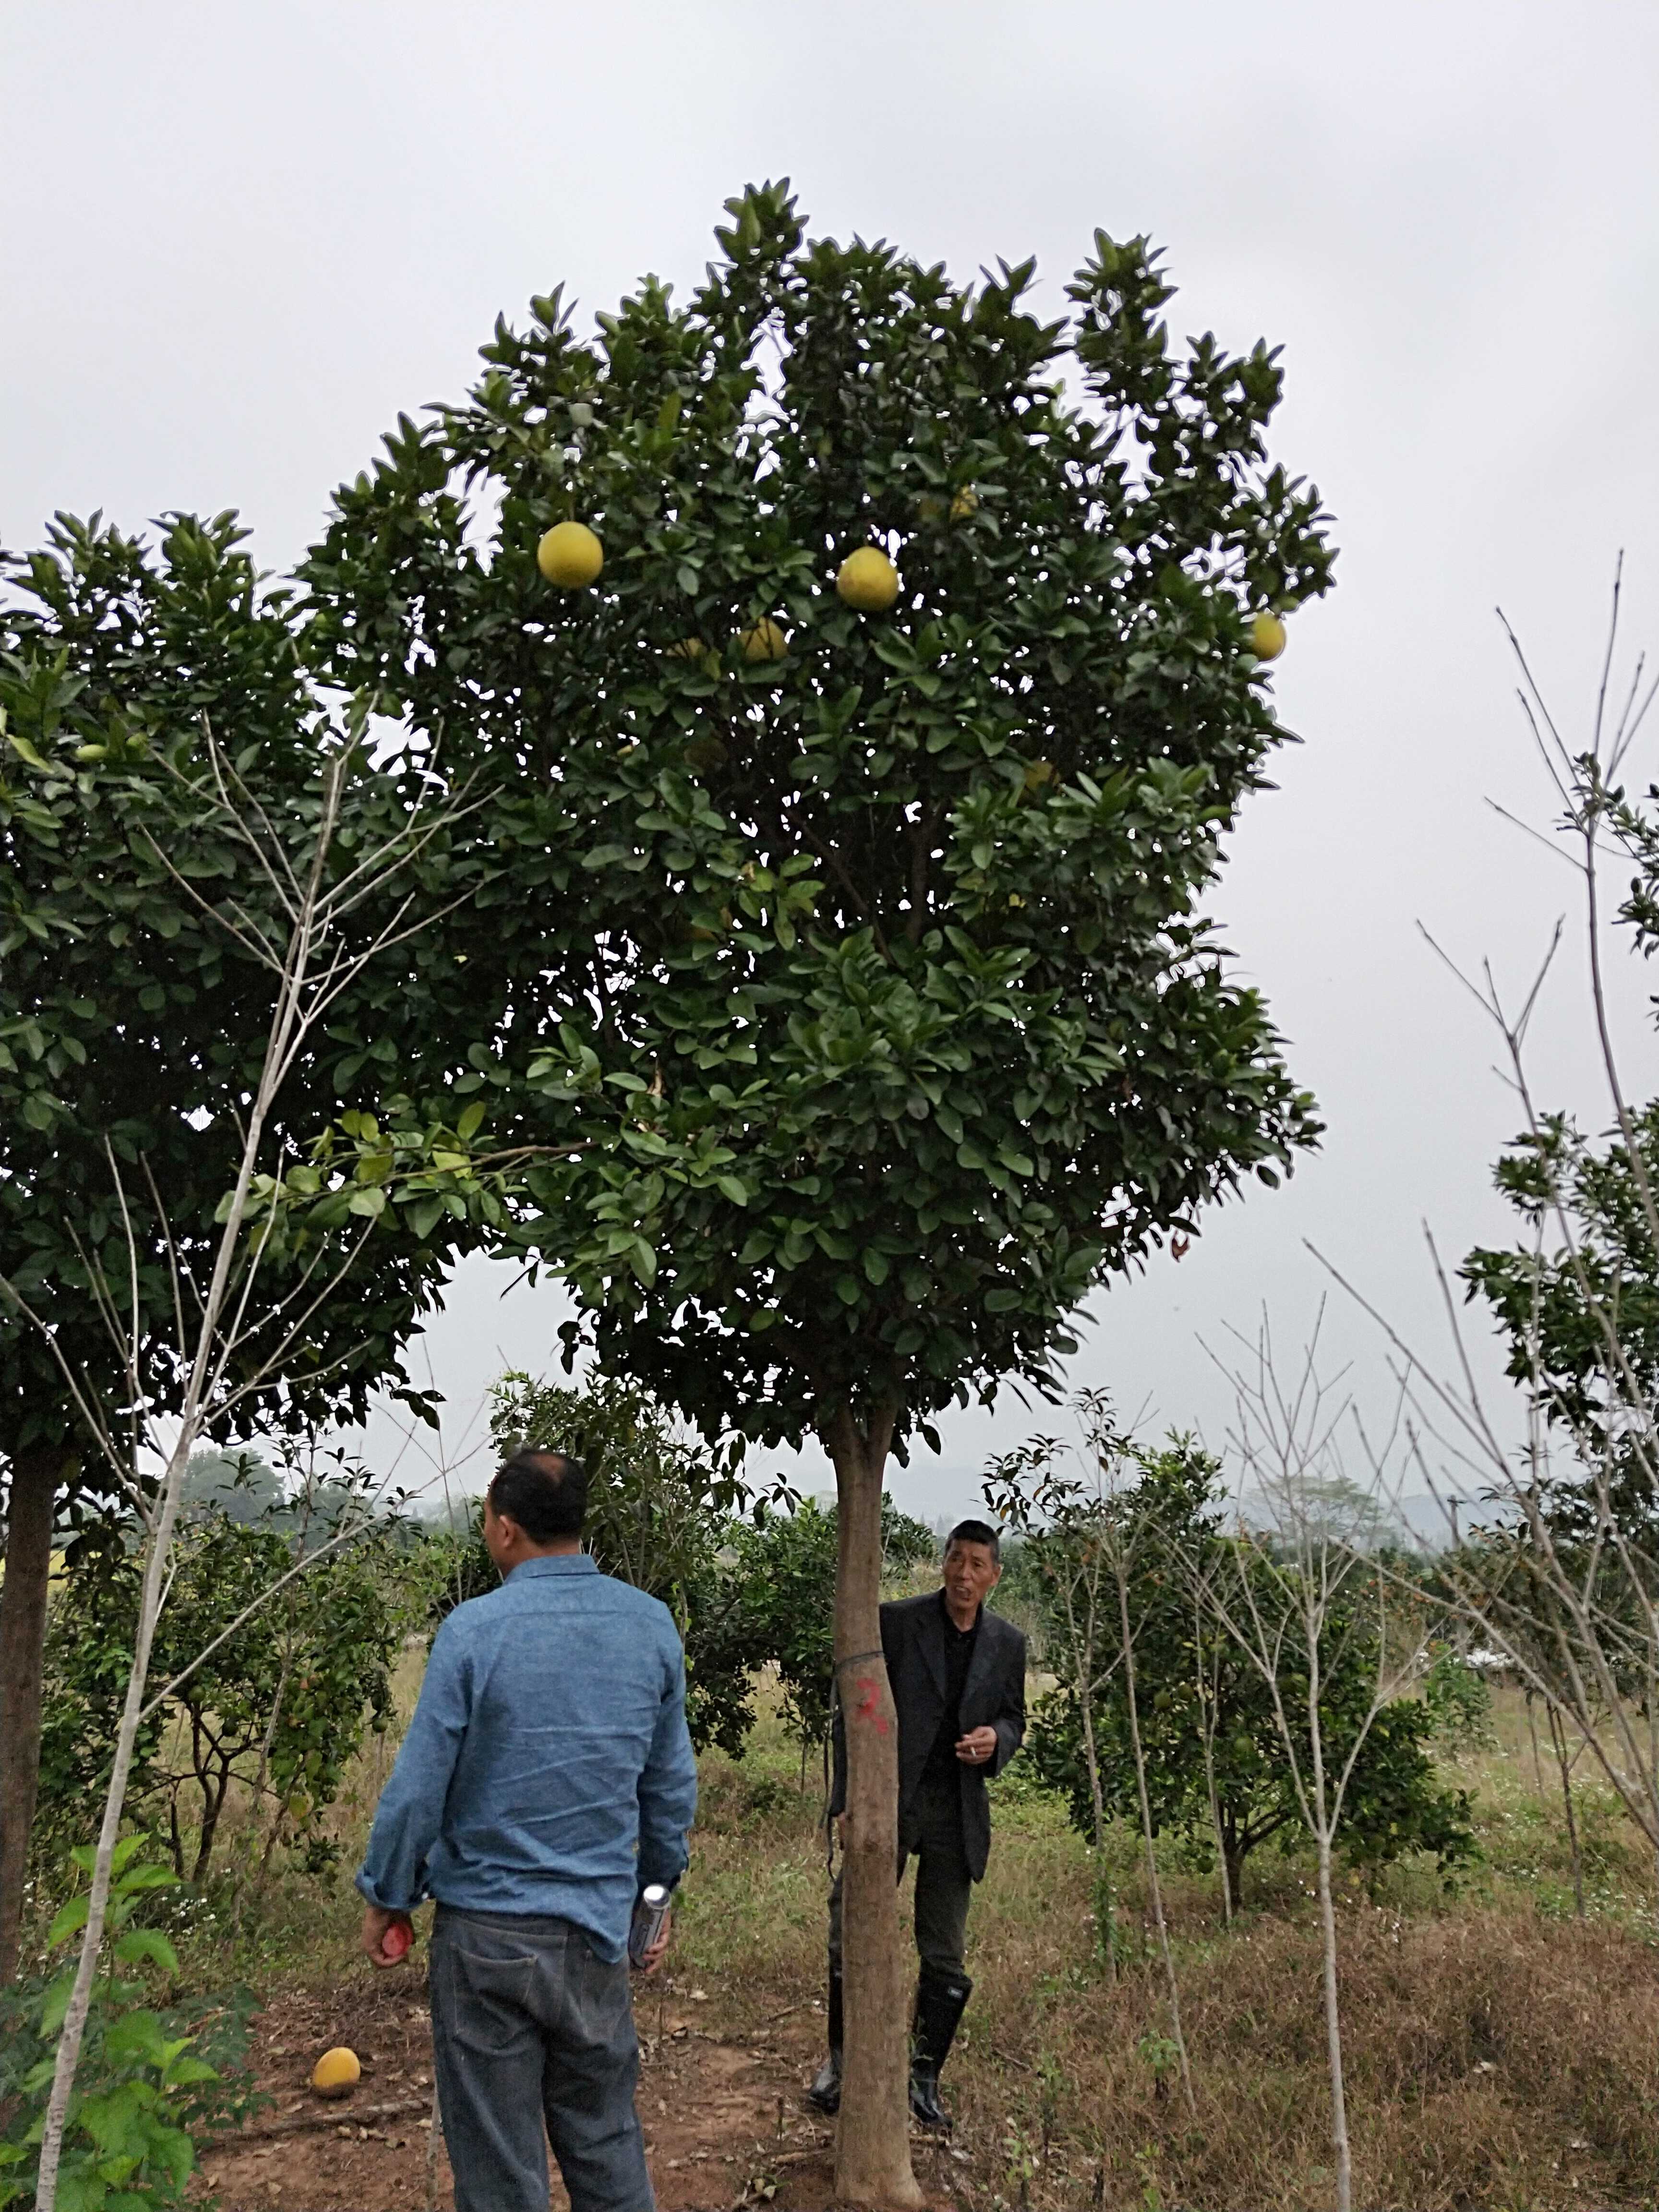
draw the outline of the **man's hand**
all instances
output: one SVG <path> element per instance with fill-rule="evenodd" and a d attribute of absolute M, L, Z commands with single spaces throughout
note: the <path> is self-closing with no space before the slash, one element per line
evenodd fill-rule
<path fill-rule="evenodd" d="M 988 1725 L 975 1729 L 957 1740 L 954 1747 L 957 1758 L 964 1764 L 978 1766 L 987 1765 L 994 1759 L 998 1747 L 998 1741 L 994 1729 Z"/>
<path fill-rule="evenodd" d="M 641 1958 L 639 1971 L 643 1976 L 649 1977 L 657 1970 L 668 1949 L 672 1937 L 673 1916 L 672 1907 L 665 1914 L 659 1936 Z"/>
<path fill-rule="evenodd" d="M 361 1935 L 361 1948 L 377 1968 L 388 1968 L 399 1964 L 408 1954 L 413 1942 L 412 1923 L 408 1912 L 392 1912 L 369 1904 L 365 1910 Z"/>

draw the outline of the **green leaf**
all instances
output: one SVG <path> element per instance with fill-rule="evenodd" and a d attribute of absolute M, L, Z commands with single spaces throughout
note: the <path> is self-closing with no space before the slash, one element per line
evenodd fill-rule
<path fill-rule="evenodd" d="M 128 1929 L 118 1937 L 112 1947 L 116 1959 L 125 1965 L 154 1964 L 175 1978 L 179 1971 L 178 1957 L 172 1942 L 160 1931 L 149 1929 Z"/>
<path fill-rule="evenodd" d="M 50 1949 L 86 1927 L 89 1909 L 89 1893 L 82 1892 L 70 1899 L 59 1909 L 48 1930 L 46 1941 Z"/>

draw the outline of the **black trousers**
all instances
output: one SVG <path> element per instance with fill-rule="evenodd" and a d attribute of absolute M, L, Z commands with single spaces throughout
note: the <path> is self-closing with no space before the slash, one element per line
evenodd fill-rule
<path fill-rule="evenodd" d="M 936 1784 L 924 1778 L 919 1805 L 919 1829 L 914 1850 L 918 1862 L 914 1904 L 914 1927 L 917 1950 L 922 1964 L 942 1973 L 962 1974 L 964 1971 L 965 1932 L 973 1884 L 963 1838 L 959 1783 L 952 1775 Z M 838 1964 L 842 1951 L 842 1877 L 836 1875 L 830 1900 L 830 1956 Z M 902 1881 L 908 1852 L 900 1856 L 896 1877 Z"/>

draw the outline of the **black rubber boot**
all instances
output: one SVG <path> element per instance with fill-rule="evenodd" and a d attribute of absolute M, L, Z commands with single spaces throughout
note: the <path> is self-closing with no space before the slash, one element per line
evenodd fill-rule
<path fill-rule="evenodd" d="M 818 2111 L 831 2117 L 837 2113 L 841 2103 L 843 2045 L 842 1972 L 839 1961 L 832 1960 L 830 1966 L 828 2001 L 828 2052 L 825 2059 L 806 2094 L 809 2102 Z"/>
<path fill-rule="evenodd" d="M 924 1966 L 919 1979 L 912 2035 L 909 2106 L 913 2116 L 925 2127 L 948 2131 L 952 2123 L 938 2100 L 939 2075 L 950 2051 L 973 1985 L 964 1973 L 945 1972 Z"/>

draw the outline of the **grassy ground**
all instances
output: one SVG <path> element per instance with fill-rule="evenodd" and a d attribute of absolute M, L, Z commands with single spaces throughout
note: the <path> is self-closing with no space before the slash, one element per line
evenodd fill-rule
<path fill-rule="evenodd" d="M 1173 2070 L 1167 1997 L 1146 1911 L 1139 1838 L 1120 1834 L 1111 1850 L 1122 1958 L 1109 1974 L 1091 1917 L 1092 1872 L 1055 1802 L 1018 1784 L 1018 1770 L 996 1790 L 995 1844 L 969 1930 L 975 1995 L 945 2083 L 958 2118 L 951 2183 L 965 2208 L 1303 2208 L 1330 2203 L 1329 2102 L 1310 1868 L 1304 1856 L 1262 1853 L 1247 1869 L 1245 1910 L 1224 1929 L 1215 1877 L 1170 1844 L 1159 1844 L 1197 2106 L 1189 2114 Z M 1397 1867 L 1372 1894 L 1351 1883 L 1341 1908 L 1342 2006 L 1358 2204 L 1427 2212 L 1475 2205 L 1540 2212 L 1550 2207 L 1659 2205 L 1659 1978 L 1652 1867 L 1608 1793 L 1581 1767 L 1575 1784 L 1587 1911 L 1578 1919 L 1559 1800 L 1547 1758 L 1536 1768 L 1522 1708 L 1500 1698 L 1497 1740 L 1458 1761 L 1459 1779 L 1474 1791 L 1484 1862 L 1451 1897 L 1421 1864 Z M 802 1791 L 798 1753 L 769 1718 L 741 1763 L 710 1755 L 674 1959 L 674 1990 L 728 2033 L 809 2007 L 823 1976 L 825 1873 L 816 1770 Z M 342 1862 L 333 1877 L 282 1869 L 236 1892 L 236 1837 L 210 1895 L 177 1906 L 188 1977 L 204 1988 L 239 1978 L 260 1989 L 325 1984 L 356 1972 L 356 1901 L 349 1881 L 392 1747 L 367 1750 L 334 1816 Z"/>

